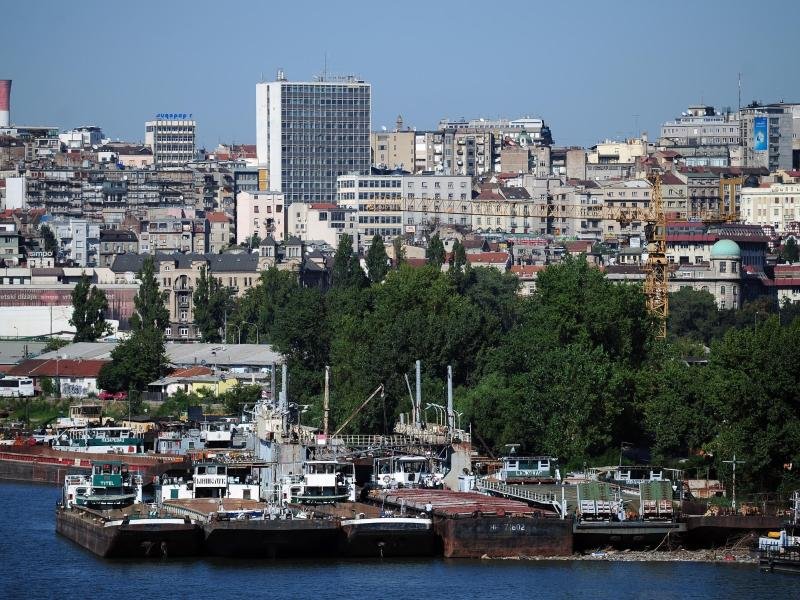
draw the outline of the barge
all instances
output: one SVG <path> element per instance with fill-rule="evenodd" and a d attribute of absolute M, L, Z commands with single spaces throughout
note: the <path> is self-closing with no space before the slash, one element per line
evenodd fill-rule
<path fill-rule="evenodd" d="M 101 557 L 155 557 L 199 555 L 202 551 L 203 536 L 201 527 L 189 518 L 163 517 L 159 511 L 141 503 L 141 477 L 128 469 L 127 465 L 118 460 L 93 461 L 90 475 L 70 475 L 66 477 L 61 501 L 57 507 L 55 516 L 57 532 Z"/>

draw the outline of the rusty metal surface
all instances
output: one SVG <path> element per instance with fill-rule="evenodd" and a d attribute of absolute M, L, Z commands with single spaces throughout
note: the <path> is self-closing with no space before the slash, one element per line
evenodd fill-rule
<path fill-rule="evenodd" d="M 530 516 L 542 514 L 537 509 L 533 508 L 522 502 L 471 492 L 459 492 L 447 490 L 412 489 L 398 489 L 396 490 L 374 490 L 369 494 L 374 501 L 381 502 L 398 507 L 403 505 L 413 510 L 426 511 L 427 505 L 431 505 L 432 513 L 438 516 L 449 517 L 489 515 L 504 516 Z"/>

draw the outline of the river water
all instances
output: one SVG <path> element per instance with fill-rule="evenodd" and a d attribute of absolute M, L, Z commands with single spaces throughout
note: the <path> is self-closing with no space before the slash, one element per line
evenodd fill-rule
<path fill-rule="evenodd" d="M 316 600 L 339 598 L 364 600 L 376 598 L 437 600 L 442 599 L 602 598 L 625 599 L 800 598 L 800 576 L 760 573 L 755 565 L 684 563 L 653 563 L 570 561 L 486 561 L 444 560 L 252 561 L 208 559 L 169 559 L 149 562 L 101 559 L 54 532 L 54 508 L 60 489 L 41 485 L 0 482 L 0 598 L 112 598 L 116 599 L 191 598 L 196 599 L 255 598 Z"/>

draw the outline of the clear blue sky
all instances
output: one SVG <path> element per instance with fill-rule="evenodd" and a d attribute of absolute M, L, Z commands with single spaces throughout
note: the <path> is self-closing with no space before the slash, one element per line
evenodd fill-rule
<path fill-rule="evenodd" d="M 29 0 L 3 3 L 0 42 L 0 78 L 12 78 L 12 121 L 22 124 L 51 124 L 62 128 L 97 123 L 113 138 L 142 140 L 145 121 L 157 112 L 193 112 L 201 144 L 212 148 L 218 141 L 255 142 L 255 84 L 262 74 L 270 80 L 281 66 L 289 79 L 306 80 L 321 72 L 327 52 L 328 73 L 355 73 L 373 84 L 373 128 L 391 127 L 399 113 L 411 127 L 433 128 L 441 117 L 542 116 L 551 126 L 556 143 L 590 145 L 603 138 L 631 135 L 637 126 L 656 138 L 659 124 L 697 102 L 736 107 L 738 71 L 743 74 L 743 101 L 800 100 L 796 34 L 800 3 L 790 0 L 676 2 L 621 1 L 419 2 L 345 2 L 284 2 L 173 0 L 131 2 Z"/>

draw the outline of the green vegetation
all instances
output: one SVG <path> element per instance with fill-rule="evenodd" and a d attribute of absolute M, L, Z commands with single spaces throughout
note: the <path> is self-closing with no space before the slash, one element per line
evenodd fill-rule
<path fill-rule="evenodd" d="M 134 300 L 135 311 L 131 318 L 132 335 L 118 344 L 111 354 L 112 361 L 103 366 L 98 377 L 99 388 L 109 391 L 145 390 L 148 383 L 164 375 L 167 362 L 164 343 L 164 329 L 169 323 L 169 313 L 165 306 L 164 294 L 160 292 L 154 274 L 154 260 L 148 255 L 138 276 L 142 283 Z"/>
<path fill-rule="evenodd" d="M 366 262 L 369 278 L 371 283 L 380 283 L 384 279 L 389 268 L 388 263 L 388 256 L 381 236 L 376 234 L 373 238 L 369 249 L 366 256 Z"/>
<path fill-rule="evenodd" d="M 72 341 L 77 342 L 94 342 L 99 338 L 111 333 L 111 328 L 105 319 L 105 314 L 108 309 L 108 303 L 105 292 L 90 284 L 89 277 L 83 272 L 81 279 L 71 293 L 73 312 L 69 322 L 77 330 Z"/>
<path fill-rule="evenodd" d="M 232 306 L 232 292 L 230 288 L 224 287 L 217 278 L 207 274 L 205 267 L 202 266 L 193 296 L 195 323 L 200 331 L 203 341 L 214 343 L 222 341 L 222 333 L 226 314 Z"/>
<path fill-rule="evenodd" d="M 534 296 L 517 296 L 518 279 L 489 268 L 469 268 L 457 246 L 453 252 L 453 268 L 443 274 L 436 266 L 444 253 L 429 255 L 430 266 L 415 269 L 405 265 L 387 272 L 381 283 L 369 285 L 347 239 L 337 249 L 333 288 L 326 293 L 301 287 L 292 273 L 269 269 L 238 303 L 229 321 L 243 325 L 250 342 L 257 327 L 261 339 L 286 354 L 290 371 L 289 392 L 292 401 L 312 406 L 303 422 L 320 424 L 324 364 L 331 365 L 332 424 L 340 423 L 382 382 L 386 387 L 385 397 L 373 400 L 347 428 L 354 432 L 390 431 L 399 413 L 411 411 L 405 379 L 417 357 L 423 361 L 423 391 L 426 402 L 442 403 L 445 399 L 446 366 L 453 365 L 456 407 L 463 427 L 469 425 L 494 451 L 509 443 L 522 443 L 524 452 L 553 454 L 569 467 L 615 461 L 622 443 L 651 449 L 653 461 L 669 465 L 706 466 L 727 474 L 732 453 L 746 460 L 737 473 L 741 490 L 800 484 L 783 465 L 800 465 L 800 359 L 794 349 L 800 336 L 800 322 L 793 304 L 774 309 L 767 301 L 751 302 L 738 311 L 718 311 L 709 294 L 685 289 L 672 295 L 668 342 L 658 340 L 640 286 L 614 284 L 582 258 L 569 258 L 540 272 Z M 705 366 L 688 357 L 708 359 Z"/>

